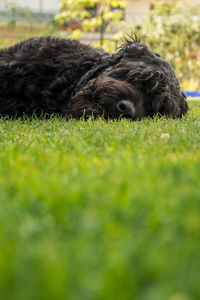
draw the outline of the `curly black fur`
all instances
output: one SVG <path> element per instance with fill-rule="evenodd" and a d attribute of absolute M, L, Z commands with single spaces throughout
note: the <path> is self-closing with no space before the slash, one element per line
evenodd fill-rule
<path fill-rule="evenodd" d="M 179 83 L 171 66 L 158 55 L 151 51 L 137 37 L 133 40 L 128 37 L 116 54 L 110 54 L 72 40 L 61 39 L 53 37 L 33 38 L 19 43 L 12 47 L 0 51 L 0 116 L 20 116 L 24 114 L 31 115 L 35 113 L 36 115 L 58 113 L 68 119 L 73 118 L 87 117 L 92 115 L 96 117 L 102 115 L 106 118 L 118 118 L 122 116 L 133 119 L 139 119 L 146 116 L 152 116 L 156 113 L 164 114 L 174 118 L 183 116 L 188 110 L 186 98 L 180 88 Z"/>

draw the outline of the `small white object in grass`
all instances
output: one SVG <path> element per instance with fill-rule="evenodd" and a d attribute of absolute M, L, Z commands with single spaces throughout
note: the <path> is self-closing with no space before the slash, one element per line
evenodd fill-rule
<path fill-rule="evenodd" d="M 170 137 L 171 136 L 167 133 L 162 133 L 160 137 L 162 139 L 169 139 Z"/>

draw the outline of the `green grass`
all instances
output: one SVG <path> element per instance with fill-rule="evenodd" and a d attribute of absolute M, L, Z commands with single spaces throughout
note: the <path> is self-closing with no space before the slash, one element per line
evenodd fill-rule
<path fill-rule="evenodd" d="M 191 111 L 181 120 L 170 120 L 165 118 L 132 122 L 126 120 L 106 122 L 102 120 L 85 122 L 81 121 L 66 122 L 57 118 L 46 120 L 0 120 L 0 300 L 7 300 L 129 300 L 200 300 L 200 101 L 190 103 Z M 169 138 L 163 137 L 163 133 L 169 133 Z"/>

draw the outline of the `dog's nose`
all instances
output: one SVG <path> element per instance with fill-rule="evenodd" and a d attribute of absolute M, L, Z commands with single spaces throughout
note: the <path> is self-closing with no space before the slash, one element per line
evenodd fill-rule
<path fill-rule="evenodd" d="M 118 111 L 125 116 L 133 118 L 135 114 L 135 109 L 134 105 L 131 101 L 127 100 L 122 100 L 118 102 L 117 107 Z"/>

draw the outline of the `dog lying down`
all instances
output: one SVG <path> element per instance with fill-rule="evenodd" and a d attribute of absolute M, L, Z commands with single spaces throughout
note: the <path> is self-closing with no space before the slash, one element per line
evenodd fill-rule
<path fill-rule="evenodd" d="M 90 116 L 97 117 L 102 116 L 106 119 L 113 119 L 123 117 L 134 120 L 153 115 L 157 113 L 174 118 L 179 118 L 187 112 L 188 108 L 185 95 L 181 90 L 178 80 L 171 65 L 137 39 L 127 39 L 116 54 L 111 54 L 99 49 L 92 48 L 77 41 L 52 37 L 34 38 L 21 42 L 12 47 L 0 51 L 0 115 L 17 117 L 25 114 L 29 116 L 34 113 L 38 116 L 45 114 L 60 114 L 66 119 L 83 117 L 86 119 Z"/>

